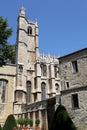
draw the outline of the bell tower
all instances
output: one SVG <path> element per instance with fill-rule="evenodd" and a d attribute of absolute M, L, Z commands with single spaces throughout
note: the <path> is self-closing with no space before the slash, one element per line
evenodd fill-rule
<path fill-rule="evenodd" d="M 17 78 L 15 94 L 15 101 L 17 102 L 26 103 L 26 84 L 28 80 L 31 84 L 33 84 L 32 81 L 33 77 L 35 74 L 35 63 L 37 59 L 39 54 L 38 47 L 38 26 L 37 21 L 30 21 L 25 15 L 25 11 L 26 11 L 24 7 L 23 6 L 20 10 L 20 13 L 18 18 L 17 33 L 17 74 L 16 78 Z M 28 72 L 30 71 L 32 71 L 33 74 L 29 74 L 28 76 Z M 33 90 L 33 85 L 32 88 Z"/>
<path fill-rule="evenodd" d="M 25 55 L 24 56 L 23 53 L 23 51 L 27 51 L 26 52 L 27 54 L 26 57 L 28 62 L 29 58 L 31 61 L 33 55 L 33 60 L 36 60 L 38 57 L 38 26 L 37 21 L 32 21 L 28 19 L 25 15 L 25 9 L 23 6 L 20 10 L 20 13 L 18 18 L 18 22 L 17 37 L 18 53 L 18 62 L 23 62 L 21 63 L 25 62 L 23 60 L 25 59 Z M 26 53 L 24 52 L 24 55 Z"/>

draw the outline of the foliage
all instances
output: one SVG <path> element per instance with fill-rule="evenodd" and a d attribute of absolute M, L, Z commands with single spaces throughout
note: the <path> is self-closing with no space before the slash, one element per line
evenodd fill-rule
<path fill-rule="evenodd" d="M 69 116 L 67 111 L 65 107 L 63 105 L 59 105 L 55 113 L 52 121 L 51 126 L 49 130 L 58 130 L 56 129 L 60 130 L 64 129 L 69 130 L 77 130 L 73 122 Z"/>
<path fill-rule="evenodd" d="M 13 54 L 11 50 L 12 50 L 12 49 L 8 42 L 7 42 L 9 37 L 12 35 L 12 28 L 8 28 L 8 20 L 3 18 L 3 17 L 0 16 L 0 61 L 1 59 L 0 65 L 2 63 L 3 66 L 4 62 L 3 64 L 4 60 L 6 60 L 11 57 L 12 57 L 12 53 Z M 11 54 L 10 55 L 10 53 L 11 53 Z M 10 57 L 9 58 L 9 56 L 10 56 Z"/>
<path fill-rule="evenodd" d="M 34 120 L 30 119 L 30 124 L 29 122 L 30 126 L 33 126 L 33 121 Z"/>
<path fill-rule="evenodd" d="M 29 123 L 30 125 L 30 119 L 29 118 L 25 118 L 24 120 L 24 124 L 26 127 Z"/>
<path fill-rule="evenodd" d="M 18 118 L 17 120 L 17 124 L 24 125 L 24 119 L 22 118 Z"/>
<path fill-rule="evenodd" d="M 16 120 L 15 119 L 13 115 L 11 113 L 7 118 L 3 127 L 3 130 L 13 130 L 13 128 L 17 128 Z"/>
<path fill-rule="evenodd" d="M 18 119 L 17 120 L 17 124 L 28 126 L 26 125 L 30 124 L 30 119 L 28 118 L 20 118 Z"/>
<path fill-rule="evenodd" d="M 0 130 L 2 130 L 1 124 L 0 126 Z"/>
<path fill-rule="evenodd" d="M 38 119 L 37 120 L 36 118 L 35 123 L 37 127 L 40 123 L 40 120 Z"/>
<path fill-rule="evenodd" d="M 7 45 L 5 46 L 6 50 L 4 52 L 4 57 L 6 58 L 4 58 L 7 62 L 15 63 L 15 54 L 16 56 L 15 51 L 15 46 L 13 45 Z M 9 60 L 10 61 L 8 61 L 8 60 Z"/>

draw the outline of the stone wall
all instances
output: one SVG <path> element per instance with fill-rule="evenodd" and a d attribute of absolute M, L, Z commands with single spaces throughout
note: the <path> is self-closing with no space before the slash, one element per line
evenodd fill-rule
<path fill-rule="evenodd" d="M 0 123 L 2 124 L 6 119 L 9 114 L 13 113 L 13 109 L 14 95 L 16 83 L 16 69 L 15 65 L 8 65 L 0 67 L 0 80 L 6 80 L 7 82 L 6 88 L 6 92 L 5 99 L 6 99 L 4 103 L 1 103 L 0 101 Z"/>
<path fill-rule="evenodd" d="M 87 93 L 87 86 L 83 86 L 85 87 L 75 88 L 71 90 L 69 90 L 61 91 L 61 104 L 63 104 L 66 108 L 69 114 L 73 121 L 76 125 L 78 129 L 79 130 L 86 130 L 87 128 L 87 95 L 86 97 Z M 73 108 L 72 94 L 78 94 L 78 98 L 79 106 L 78 108 Z"/>
<path fill-rule="evenodd" d="M 61 84 L 61 88 L 62 90 L 69 89 L 74 87 L 83 86 L 87 85 L 87 68 L 86 70 L 87 66 L 87 49 L 84 49 L 80 51 L 76 53 L 76 52 L 63 57 L 61 57 L 59 58 L 60 66 L 60 70 L 59 74 L 60 72 Z M 73 72 L 73 67 L 72 62 L 73 62 L 76 61 L 77 63 L 78 70 L 77 72 Z M 68 83 L 69 86 L 67 88 L 67 81 Z M 75 65 L 74 68 L 75 70 Z"/>

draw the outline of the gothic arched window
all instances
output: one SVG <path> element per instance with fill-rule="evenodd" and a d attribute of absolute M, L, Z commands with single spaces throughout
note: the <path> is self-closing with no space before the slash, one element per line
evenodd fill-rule
<path fill-rule="evenodd" d="M 46 85 L 43 81 L 41 84 L 41 90 L 42 96 L 41 94 L 41 99 L 44 100 L 46 99 Z"/>
<path fill-rule="evenodd" d="M 32 33 L 32 27 L 29 26 L 27 30 L 27 32 L 30 36 Z"/>
<path fill-rule="evenodd" d="M 27 103 L 30 102 L 31 98 L 31 82 L 29 81 L 27 81 L 27 87 L 26 85 L 27 89 L 26 100 Z"/>
<path fill-rule="evenodd" d="M 5 103 L 6 99 L 6 90 L 7 84 L 7 80 L 1 79 L 0 82 L 0 103 Z"/>

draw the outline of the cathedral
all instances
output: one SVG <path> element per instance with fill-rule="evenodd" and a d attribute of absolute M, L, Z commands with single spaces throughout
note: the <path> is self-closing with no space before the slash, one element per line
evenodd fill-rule
<path fill-rule="evenodd" d="M 34 123 L 36 119 L 40 119 L 40 126 L 41 130 L 48 130 L 53 114 L 58 106 L 59 104 L 63 104 L 67 109 L 72 119 L 75 123 L 78 129 L 79 130 L 86 130 L 87 128 L 87 99 L 86 101 L 87 95 L 87 48 L 71 53 L 61 57 L 56 57 L 48 55 L 41 54 L 39 53 L 38 36 L 39 38 L 38 29 L 38 25 L 37 21 L 32 21 L 27 18 L 25 13 L 25 9 L 26 8 L 22 7 L 19 14 L 17 21 L 17 27 L 16 50 L 16 62 L 15 64 L 11 64 L 9 63 L 4 66 L 0 67 L 0 123 L 3 124 L 9 114 L 13 114 L 14 115 L 16 119 L 21 118 L 30 117 Z"/>

